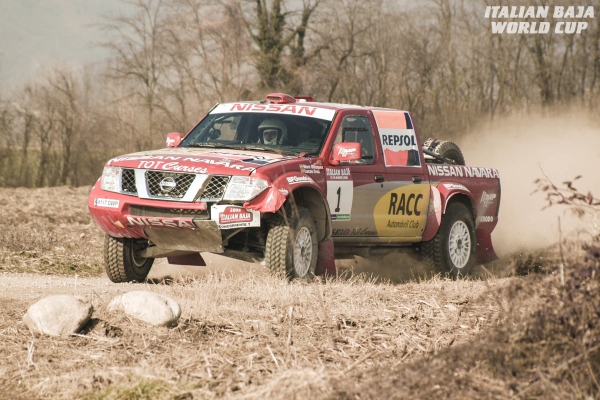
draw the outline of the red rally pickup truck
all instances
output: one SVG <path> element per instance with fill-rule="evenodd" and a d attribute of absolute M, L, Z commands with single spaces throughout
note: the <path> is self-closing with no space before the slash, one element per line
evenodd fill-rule
<path fill-rule="evenodd" d="M 263 101 L 217 104 L 185 137 L 178 133 L 168 133 L 166 149 L 135 153 L 114 158 L 106 163 L 102 175 L 91 191 L 88 204 L 92 216 L 105 233 L 105 265 L 108 276 L 114 282 L 144 281 L 155 258 L 167 257 L 171 263 L 204 265 L 200 252 L 209 252 L 246 260 L 264 261 L 269 269 L 290 279 L 311 280 L 315 275 L 335 274 L 335 257 L 414 251 L 438 271 L 456 276 L 467 274 L 474 264 L 496 259 L 490 236 L 498 220 L 500 193 L 499 175 L 497 169 L 465 166 L 460 149 L 451 142 L 430 139 L 422 143 L 410 112 L 390 109 L 318 102 L 312 98 L 273 93 Z"/>

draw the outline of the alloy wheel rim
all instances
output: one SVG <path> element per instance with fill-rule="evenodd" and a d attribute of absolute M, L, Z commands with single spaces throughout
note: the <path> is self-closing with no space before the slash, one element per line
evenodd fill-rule
<path fill-rule="evenodd" d="M 304 277 L 309 271 L 312 258 L 312 237 L 308 228 L 302 227 L 297 233 L 296 235 L 294 251 L 294 269 L 299 277 Z"/>
<path fill-rule="evenodd" d="M 464 221 L 456 221 L 451 228 L 449 236 L 449 253 L 450 259 L 454 267 L 461 269 L 465 267 L 468 263 L 471 251 L 471 236 L 468 227 Z"/>

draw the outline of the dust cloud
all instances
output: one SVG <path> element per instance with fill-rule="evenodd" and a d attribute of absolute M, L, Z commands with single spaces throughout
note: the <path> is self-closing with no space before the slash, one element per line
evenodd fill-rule
<path fill-rule="evenodd" d="M 600 123 L 585 115 L 576 113 L 503 117 L 481 125 L 456 141 L 463 152 L 467 165 L 498 168 L 500 174 L 501 186 L 501 198 L 499 222 L 492 236 L 496 252 L 501 257 L 517 250 L 529 250 L 556 243 L 559 237 L 558 219 L 560 215 L 560 224 L 563 237 L 572 238 L 589 238 L 590 233 L 598 233 L 599 221 L 588 215 L 582 219 L 577 217 L 564 205 L 557 205 L 541 210 L 547 204 L 543 193 L 532 193 L 536 188 L 535 180 L 547 176 L 556 186 L 561 187 L 564 181 L 571 180 L 579 174 L 582 178 L 574 182 L 574 187 L 585 194 L 590 190 L 595 197 L 600 197 Z"/>

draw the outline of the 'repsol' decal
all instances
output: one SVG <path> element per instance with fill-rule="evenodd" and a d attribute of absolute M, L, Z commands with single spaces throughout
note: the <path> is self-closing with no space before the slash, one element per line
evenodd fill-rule
<path fill-rule="evenodd" d="M 375 117 L 380 135 L 380 139 L 384 154 L 384 159 L 386 167 L 406 167 L 404 166 L 416 167 L 420 166 L 420 159 L 418 149 L 418 142 L 408 113 L 400 111 L 384 111 L 378 110 L 373 112 Z"/>

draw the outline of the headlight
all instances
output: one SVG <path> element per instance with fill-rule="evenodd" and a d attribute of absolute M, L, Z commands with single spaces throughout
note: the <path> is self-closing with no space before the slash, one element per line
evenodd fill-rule
<path fill-rule="evenodd" d="M 115 167 L 109 167 L 105 166 L 103 171 L 101 185 L 101 189 L 106 191 L 117 192 L 121 192 L 121 168 Z"/>
<path fill-rule="evenodd" d="M 233 176 L 229 182 L 223 197 L 224 200 L 242 200 L 247 201 L 252 199 L 268 188 L 268 182 L 262 179 L 249 177 Z"/>

